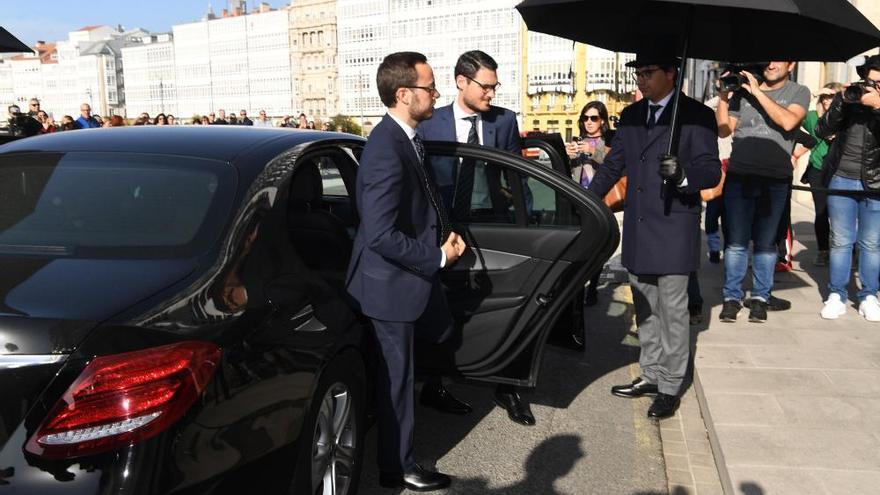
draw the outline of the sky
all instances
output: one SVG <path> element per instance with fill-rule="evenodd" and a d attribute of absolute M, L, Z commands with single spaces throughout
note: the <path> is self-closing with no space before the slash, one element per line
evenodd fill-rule
<path fill-rule="evenodd" d="M 0 9 L 3 13 L 0 24 L 26 44 L 33 45 L 38 39 L 49 42 L 67 39 L 68 33 L 88 25 L 114 25 L 121 24 L 127 29 L 138 27 L 157 32 L 169 32 L 172 25 L 199 20 L 207 10 L 209 2 L 217 15 L 229 3 L 225 0 L 41 0 L 0 0 Z M 290 4 L 289 0 L 262 0 L 276 8 Z M 247 0 L 249 11 L 261 1 Z"/>

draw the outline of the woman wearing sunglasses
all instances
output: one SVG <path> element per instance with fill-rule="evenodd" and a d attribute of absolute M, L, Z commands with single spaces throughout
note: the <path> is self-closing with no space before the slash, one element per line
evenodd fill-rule
<path fill-rule="evenodd" d="M 580 136 L 567 146 L 567 151 L 571 160 L 572 172 L 572 178 L 584 187 L 588 187 L 597 169 L 610 149 L 609 145 L 613 136 L 613 132 L 608 125 L 608 113 L 604 104 L 599 101 L 591 101 L 582 108 L 578 122 Z M 597 304 L 597 289 L 599 274 L 597 273 L 590 281 L 584 300 L 587 307 Z"/>

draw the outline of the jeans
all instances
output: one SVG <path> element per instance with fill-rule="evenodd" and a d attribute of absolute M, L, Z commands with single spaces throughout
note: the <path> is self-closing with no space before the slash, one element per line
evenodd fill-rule
<path fill-rule="evenodd" d="M 814 224 L 815 233 L 819 251 L 828 251 L 830 246 L 829 242 L 830 230 L 827 205 L 827 194 L 822 192 L 811 191 L 814 204 L 815 215 Z M 806 173 L 808 182 L 811 188 L 823 188 L 822 177 L 822 171 L 810 166 Z"/>
<path fill-rule="evenodd" d="M 706 202 L 705 215 L 705 230 L 707 238 L 707 243 L 709 251 L 715 251 L 719 252 L 723 250 L 723 243 L 721 233 L 722 229 L 719 228 L 719 223 L 723 224 L 724 201 L 723 198 L 717 198 L 710 201 Z"/>
<path fill-rule="evenodd" d="M 862 300 L 869 295 L 876 295 L 878 288 L 878 277 L 880 277 L 880 200 L 865 197 L 847 196 L 830 194 L 827 199 L 831 230 L 830 241 L 830 277 L 829 290 L 840 295 L 842 301 L 847 301 L 847 287 L 850 279 L 853 244 L 858 241 L 859 249 L 858 271 L 861 289 L 858 293 L 858 299 Z M 830 182 L 829 188 L 858 191 L 864 190 L 860 180 L 850 179 L 834 176 Z"/>
<path fill-rule="evenodd" d="M 727 245 L 724 256 L 725 280 L 723 291 L 723 299 L 741 301 L 744 297 L 742 286 L 748 267 L 748 251 L 750 240 L 753 244 L 752 281 L 752 298 L 768 302 L 773 282 L 774 269 L 777 258 L 776 238 L 779 225 L 789 194 L 790 184 L 784 181 L 777 181 L 748 176 L 733 177 L 728 175 L 723 194 L 727 229 Z"/>

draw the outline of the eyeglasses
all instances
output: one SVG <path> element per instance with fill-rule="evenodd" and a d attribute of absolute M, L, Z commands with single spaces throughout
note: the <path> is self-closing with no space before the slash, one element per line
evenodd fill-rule
<path fill-rule="evenodd" d="M 653 73 L 662 69 L 656 68 L 652 69 L 645 69 L 636 71 L 633 73 L 633 77 L 635 80 L 642 79 L 648 79 L 652 77 Z"/>
<path fill-rule="evenodd" d="M 486 84 L 481 83 L 470 77 L 465 75 L 466 78 L 477 85 L 481 88 L 484 94 L 490 91 L 497 92 L 498 88 L 502 85 L 499 81 L 492 85 Z"/>
<path fill-rule="evenodd" d="M 601 119 L 601 117 L 597 115 L 582 115 L 581 121 L 586 121 L 588 120 L 592 122 L 599 122 Z"/>
<path fill-rule="evenodd" d="M 435 86 L 431 85 L 433 86 L 426 86 L 428 87 L 420 86 L 402 86 L 403 88 L 416 89 L 420 89 L 425 91 L 432 95 L 440 96 L 440 93 Z"/>
<path fill-rule="evenodd" d="M 30 106 L 33 107 L 39 107 L 40 105 L 40 103 L 30 103 Z"/>

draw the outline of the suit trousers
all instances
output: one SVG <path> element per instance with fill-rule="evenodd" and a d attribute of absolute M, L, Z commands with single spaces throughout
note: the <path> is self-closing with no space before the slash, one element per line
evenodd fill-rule
<path fill-rule="evenodd" d="M 416 341 L 436 343 L 445 341 L 450 335 L 452 324 L 443 288 L 439 282 L 435 282 L 425 311 L 416 322 L 402 322 L 371 319 L 381 357 L 378 362 L 376 391 L 378 424 L 378 467 L 381 472 L 399 473 L 412 469 L 415 464 L 413 453 L 414 411 L 414 350 Z M 427 380 L 439 381 L 439 375 L 428 375 Z"/>
<path fill-rule="evenodd" d="M 641 352 L 639 360 L 642 378 L 648 382 L 657 384 L 660 392 L 669 395 L 678 395 L 687 369 L 690 349 L 690 335 L 687 292 L 688 282 L 688 274 L 654 275 L 638 275 L 630 273 L 630 282 L 633 294 Z"/>

